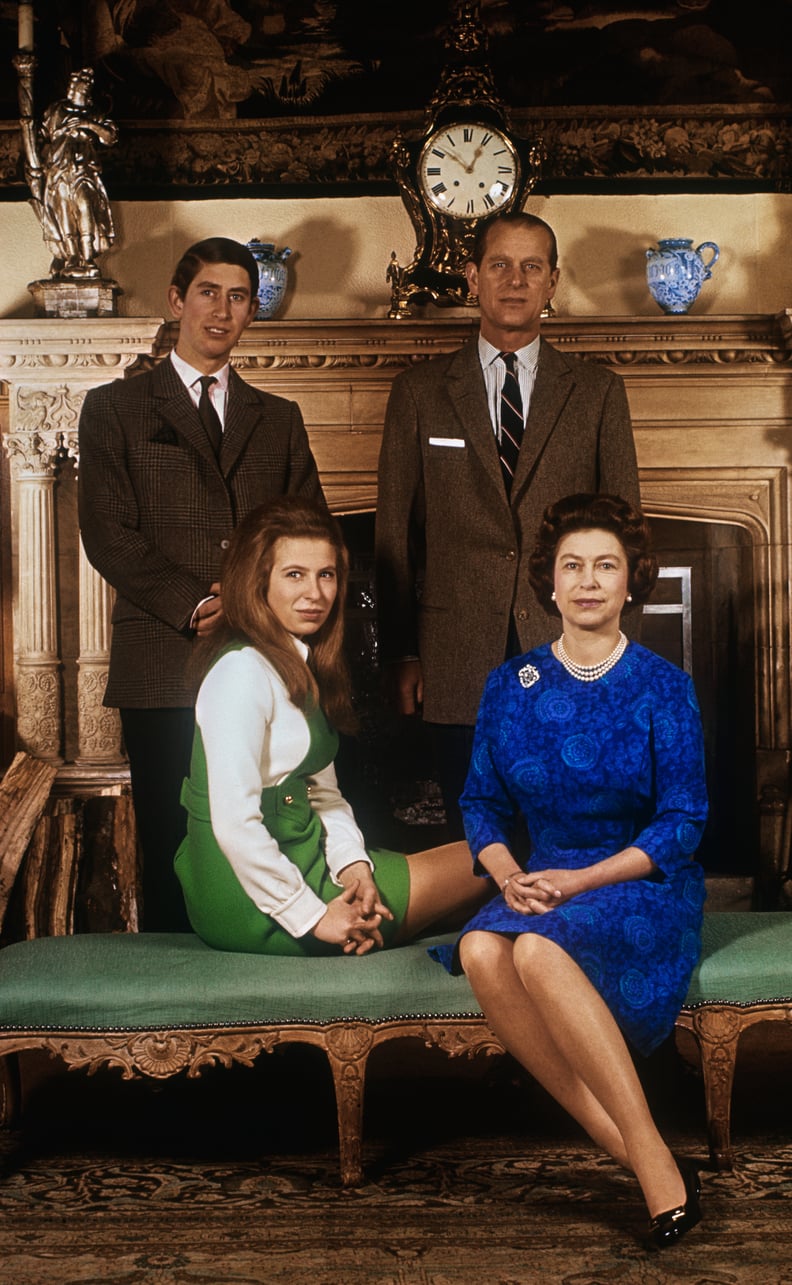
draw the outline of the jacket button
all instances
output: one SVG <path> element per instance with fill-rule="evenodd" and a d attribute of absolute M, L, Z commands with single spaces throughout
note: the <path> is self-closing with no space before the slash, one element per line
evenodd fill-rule
<path fill-rule="evenodd" d="M 230 539 L 224 539 L 220 541 L 220 548 L 223 550 L 227 550 L 230 545 Z"/>
<path fill-rule="evenodd" d="M 289 795 L 285 795 L 283 800 L 285 804 L 290 804 L 294 802 L 293 796 Z"/>
<path fill-rule="evenodd" d="M 507 551 L 505 556 L 507 560 L 511 561 L 515 560 L 516 556 L 516 551 L 512 549 Z"/>
<path fill-rule="evenodd" d="M 522 609 L 516 613 L 516 615 L 518 620 L 523 621 L 528 618 L 528 612 L 524 609 Z"/>

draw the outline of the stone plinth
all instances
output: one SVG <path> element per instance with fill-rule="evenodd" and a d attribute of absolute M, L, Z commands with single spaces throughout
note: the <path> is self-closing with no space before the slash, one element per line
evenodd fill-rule
<path fill-rule="evenodd" d="M 27 286 L 34 300 L 36 316 L 42 318 L 73 319 L 84 319 L 98 317 L 116 317 L 118 312 L 117 301 L 123 291 L 115 281 L 108 279 L 81 282 L 62 281 L 46 279 L 32 282 Z"/>

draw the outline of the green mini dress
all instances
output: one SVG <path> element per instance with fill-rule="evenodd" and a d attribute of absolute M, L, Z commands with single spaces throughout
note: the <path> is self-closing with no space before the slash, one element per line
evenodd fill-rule
<path fill-rule="evenodd" d="M 181 800 L 188 814 L 187 834 L 175 857 L 175 869 L 184 894 L 188 915 L 194 931 L 208 944 L 220 950 L 293 956 L 340 954 L 341 947 L 319 941 L 310 931 L 298 939 L 281 927 L 274 918 L 260 910 L 246 892 L 215 838 L 211 821 L 205 752 L 200 729 L 195 730 L 189 778 L 184 781 Z M 338 735 L 330 726 L 321 708 L 305 714 L 311 740 L 304 761 L 280 784 L 261 790 L 261 821 L 284 854 L 298 867 L 307 885 L 327 904 L 343 891 L 333 882 L 324 857 L 324 828 L 320 817 L 310 803 L 310 779 L 333 761 L 338 748 Z M 369 852 L 380 897 L 394 915 L 393 921 L 383 920 L 380 927 L 386 946 L 392 944 L 406 913 L 409 896 L 409 866 L 403 854 L 376 849 Z"/>

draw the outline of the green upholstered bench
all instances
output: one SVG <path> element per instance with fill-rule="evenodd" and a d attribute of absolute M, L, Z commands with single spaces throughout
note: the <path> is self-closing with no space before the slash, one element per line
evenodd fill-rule
<path fill-rule="evenodd" d="M 163 1079 L 183 1071 L 193 1077 L 210 1064 L 252 1063 L 259 1054 L 291 1041 L 322 1047 L 330 1064 L 336 1095 L 342 1182 L 347 1186 L 362 1182 L 362 1123 L 367 1059 L 375 1046 L 394 1038 L 416 1036 L 454 1055 L 503 1051 L 486 1026 L 466 979 L 452 977 L 427 955 L 426 945 L 451 938 L 436 937 L 370 956 L 291 959 L 214 951 L 192 934 L 89 934 L 38 938 L 13 944 L 0 951 L 0 1056 L 41 1048 L 73 1067 L 93 1071 L 104 1065 L 117 1066 L 125 1079 L 140 1075 Z M 15 1108 L 13 1078 L 5 1076 L 6 1103 L 0 1119 L 10 1120 Z"/>
<path fill-rule="evenodd" d="M 190 934 L 92 934 L 32 939 L 0 950 L 0 1060 L 31 1049 L 44 1049 L 73 1068 L 119 1067 L 124 1078 L 140 1075 L 161 1079 L 183 1072 L 193 1077 L 210 1064 L 251 1063 L 262 1052 L 293 1041 L 322 1047 L 329 1061 L 336 1093 L 342 1182 L 353 1186 L 362 1180 L 362 1131 L 366 1062 L 373 1048 L 388 1040 L 412 1035 L 453 1055 L 503 1051 L 486 1024 L 465 977 L 453 978 L 427 956 L 426 947 L 435 938 L 360 959 L 343 957 L 298 960 L 216 952 Z M 731 1167 L 730 1102 L 740 1032 L 759 1020 L 792 1020 L 792 914 L 712 914 L 705 918 L 704 950 L 678 1024 L 693 1033 L 701 1051 L 711 1156 L 718 1167 Z M 2 1118 L 7 1123 L 15 1109 L 13 1076 L 5 1073 Z"/>

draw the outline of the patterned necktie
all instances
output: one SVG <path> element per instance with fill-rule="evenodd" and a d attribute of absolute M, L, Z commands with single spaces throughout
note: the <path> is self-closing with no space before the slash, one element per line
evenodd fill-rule
<path fill-rule="evenodd" d="M 512 352 L 503 352 L 498 355 L 504 362 L 506 369 L 501 394 L 499 423 L 500 427 L 499 454 L 507 496 L 510 496 L 511 488 L 524 432 L 524 420 L 522 400 L 518 378 L 515 369 L 516 355 Z"/>
<path fill-rule="evenodd" d="M 200 418 L 215 454 L 219 454 L 222 441 L 222 425 L 209 393 L 210 386 L 217 382 L 216 377 L 211 375 L 205 375 L 200 377 L 199 381 L 201 388 L 198 410 Z"/>

